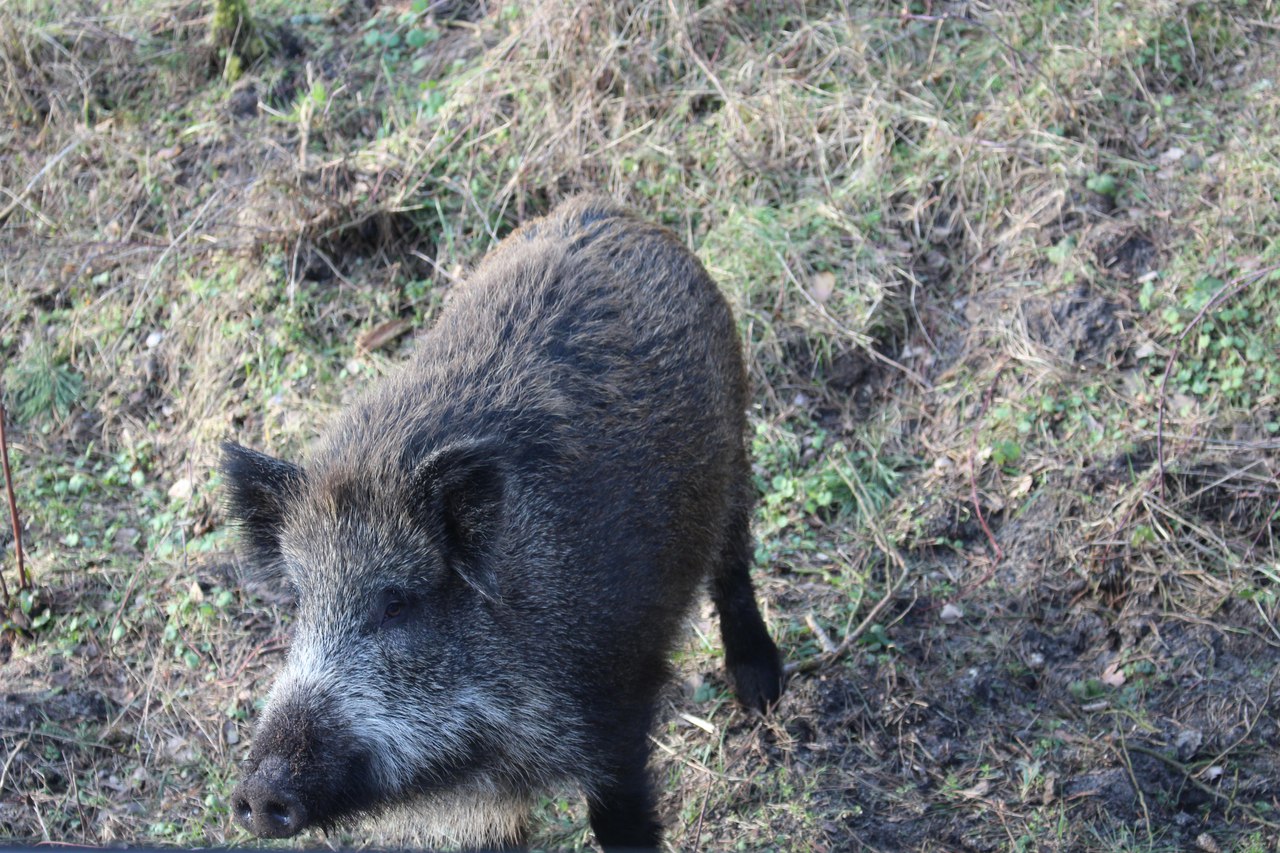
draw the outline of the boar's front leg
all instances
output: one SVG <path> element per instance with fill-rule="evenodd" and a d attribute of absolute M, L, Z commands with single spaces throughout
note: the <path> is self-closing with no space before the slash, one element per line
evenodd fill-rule
<path fill-rule="evenodd" d="M 720 563 L 713 575 L 711 587 L 712 599 L 720 617 L 726 667 L 739 701 L 746 707 L 765 712 L 779 699 L 783 686 L 784 673 L 778 649 L 769 635 L 758 607 L 750 575 L 753 547 L 750 525 L 750 504 L 743 500 L 734 509 Z"/>
<path fill-rule="evenodd" d="M 649 753 L 647 741 L 648 721 L 647 717 L 637 729 L 630 726 L 621 727 L 628 735 L 611 764 L 606 781 L 588 798 L 590 824 L 600 845 L 607 851 L 656 850 L 660 843 L 662 828 L 657 815 L 651 783 L 647 770 Z"/>

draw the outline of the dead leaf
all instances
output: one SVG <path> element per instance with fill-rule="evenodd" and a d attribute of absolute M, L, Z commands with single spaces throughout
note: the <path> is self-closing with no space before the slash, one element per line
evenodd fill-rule
<path fill-rule="evenodd" d="M 176 502 L 185 502 L 190 500 L 194 491 L 194 484 L 190 478 L 183 477 L 175 481 L 169 488 L 167 493 L 169 498 Z"/>
<path fill-rule="evenodd" d="M 386 346 L 411 328 L 411 324 L 408 320 L 398 319 L 384 322 L 367 330 L 359 335 L 356 341 L 356 348 L 359 352 L 368 353 Z"/>
<path fill-rule="evenodd" d="M 1104 684 L 1113 687 L 1122 687 L 1126 682 L 1126 677 L 1121 669 L 1118 661 L 1112 661 L 1105 669 L 1102 674 L 1101 679 Z"/>
<path fill-rule="evenodd" d="M 1197 402 L 1195 398 L 1188 395 L 1180 394 L 1174 394 L 1169 396 L 1169 410 L 1180 416 L 1187 416 L 1195 412 L 1197 408 Z"/>
<path fill-rule="evenodd" d="M 814 275 L 810 289 L 810 293 L 814 300 L 820 304 L 825 304 L 830 298 L 834 290 L 836 282 L 836 277 L 834 273 L 827 271 L 823 271 Z"/>
<path fill-rule="evenodd" d="M 1033 475 L 1027 474 L 1015 479 L 1009 490 L 1009 498 L 1019 498 L 1028 494 L 1031 490 L 1034 483 Z"/>

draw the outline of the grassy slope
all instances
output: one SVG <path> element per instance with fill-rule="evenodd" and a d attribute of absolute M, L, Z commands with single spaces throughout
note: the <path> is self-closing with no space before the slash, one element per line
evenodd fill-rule
<path fill-rule="evenodd" d="M 39 594 L 22 598 L 0 675 L 0 838 L 192 844 L 245 841 L 226 819 L 226 797 L 286 631 L 280 601 L 239 587 L 210 467 L 223 436 L 295 455 L 348 393 L 401 358 L 409 336 L 367 354 L 361 335 L 393 319 L 428 324 L 444 293 L 512 225 L 578 188 L 604 188 L 668 224 L 693 244 L 738 307 L 755 374 L 761 585 L 772 625 L 799 673 L 776 716 L 760 723 L 727 702 L 711 623 L 695 625 L 656 754 L 673 849 L 1271 849 L 1280 827 L 1278 673 L 1280 293 L 1280 155 L 1275 3 L 1095 3 L 897 4 L 543 0 L 440 23 L 400 6 L 254 4 L 276 53 L 231 83 L 204 38 L 204 5 L 139 1 L 105 14 L 94 4 L 16 2 L 0 8 L 0 260 L 0 332 L 5 400 L 18 420 L 13 460 Z M 588 842 L 582 810 L 571 798 L 544 803 L 540 843 L 570 847 Z M 818 656 L 848 636 L 852 649 L 835 663 Z"/>

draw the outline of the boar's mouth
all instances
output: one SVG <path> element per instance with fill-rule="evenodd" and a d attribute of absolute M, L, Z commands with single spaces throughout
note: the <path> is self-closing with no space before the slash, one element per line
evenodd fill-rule
<path fill-rule="evenodd" d="M 383 795 L 375 783 L 370 754 L 328 708 L 293 700 L 266 719 L 256 735 L 253 749 L 245 766 L 246 773 L 231 795 L 231 808 L 236 823 L 256 836 L 266 838 L 289 838 L 312 826 L 331 828 L 375 807 Z"/>
<path fill-rule="evenodd" d="M 360 760 L 341 762 L 346 766 L 338 767 L 327 761 L 301 769 L 293 769 L 285 759 L 277 755 L 270 755 L 251 763 L 252 770 L 236 787 L 230 800 L 234 819 L 243 828 L 260 838 L 289 838 L 310 827 L 330 829 L 375 808 L 380 795 L 373 790 L 367 761 Z"/>
<path fill-rule="evenodd" d="M 311 817 L 299 791 L 291 782 L 286 763 L 282 759 L 272 756 L 260 762 L 255 770 L 238 784 L 232 796 L 232 810 L 237 823 L 256 836 L 267 838 L 286 838 L 295 835 L 309 824 Z"/>

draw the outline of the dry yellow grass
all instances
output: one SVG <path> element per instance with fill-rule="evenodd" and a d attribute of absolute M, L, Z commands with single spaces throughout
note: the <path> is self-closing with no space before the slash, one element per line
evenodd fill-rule
<path fill-rule="evenodd" d="M 204 3 L 11 2 L 0 9 L 0 332 L 5 402 L 19 414 L 12 450 L 36 592 L 13 606 L 0 651 L 0 839 L 219 845 L 245 841 L 227 819 L 226 795 L 288 633 L 285 605 L 271 590 L 242 588 L 211 471 L 217 441 L 230 435 L 283 454 L 299 452 L 342 398 L 404 355 L 410 335 L 367 353 L 361 336 L 394 319 L 426 325 L 445 294 L 504 232 L 572 191 L 602 189 L 666 223 L 694 246 L 735 303 L 751 353 L 761 510 L 759 579 L 771 624 L 798 673 L 773 719 L 747 717 L 727 702 L 712 625 L 694 624 L 664 725 L 654 734 L 671 850 L 1273 849 L 1280 825 L 1280 627 L 1280 386 L 1277 11 L 1275 2 L 827 2 L 543 0 L 511 6 L 458 4 L 452 21 L 415 13 L 413 4 L 255 4 L 275 52 L 232 82 L 205 37 Z M 569 797 L 541 803 L 540 845 L 573 848 L 590 842 L 582 812 Z M 836 662 L 820 657 L 873 615 Z"/>

